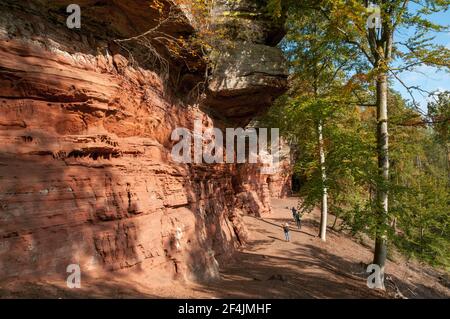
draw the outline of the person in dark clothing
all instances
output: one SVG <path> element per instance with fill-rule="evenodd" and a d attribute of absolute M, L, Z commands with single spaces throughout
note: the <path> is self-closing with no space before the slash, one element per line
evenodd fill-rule
<path fill-rule="evenodd" d="M 299 230 L 301 229 L 301 216 L 299 212 L 296 212 L 295 217 L 296 224 Z"/>
<path fill-rule="evenodd" d="M 297 217 L 295 217 L 297 213 L 297 212 L 296 208 L 292 207 L 291 209 L 294 220 L 295 222 L 296 218 Z"/>

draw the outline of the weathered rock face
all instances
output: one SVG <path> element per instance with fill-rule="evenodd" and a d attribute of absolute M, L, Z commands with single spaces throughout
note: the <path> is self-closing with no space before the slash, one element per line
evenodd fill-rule
<path fill-rule="evenodd" d="M 285 74 L 285 68 L 284 61 L 279 49 L 259 44 L 246 45 L 246 44 L 241 46 L 222 51 L 215 59 L 216 65 L 208 87 L 210 92 L 209 98 L 207 103 L 226 117 L 231 119 L 235 122 L 242 124 L 246 124 L 256 114 L 266 111 L 276 97 L 283 92 L 286 85 L 286 79 L 281 75 Z"/>
<path fill-rule="evenodd" d="M 222 36 L 212 57 L 214 64 L 212 73 L 208 88 L 209 92 L 207 103 L 226 117 L 242 125 L 247 124 L 250 119 L 263 112 L 271 105 L 275 98 L 285 91 L 287 84 L 287 67 L 280 50 L 271 46 L 277 44 L 284 34 L 282 25 L 276 24 L 268 18 L 264 6 L 266 1 L 237 0 L 239 1 L 216 0 L 213 12 L 215 28 L 221 32 Z"/>
<path fill-rule="evenodd" d="M 201 119 L 205 127 L 226 127 L 197 106 L 185 104 L 176 94 L 185 92 L 185 85 L 176 86 L 158 76 L 144 60 L 136 65 L 112 40 L 138 34 L 154 26 L 160 18 L 157 11 L 148 7 L 148 1 L 86 1 L 81 1 L 83 28 L 79 31 L 67 29 L 65 23 L 67 1 L 27 1 L 20 4 L 5 0 L 0 17 L 0 277 L 66 275 L 67 264 L 79 264 L 84 274 L 96 276 L 112 270 L 132 269 L 149 280 L 159 283 L 175 278 L 203 278 L 217 275 L 218 263 L 230 257 L 236 247 L 245 242 L 246 230 L 241 217 L 243 213 L 261 214 L 270 212 L 266 177 L 250 178 L 256 168 L 250 165 L 210 164 L 183 164 L 174 162 L 170 154 L 173 143 L 171 133 L 177 127 L 193 128 L 194 119 Z M 174 36 L 193 32 L 192 27 L 179 21 L 164 30 Z M 184 66 L 170 69 L 183 79 L 191 71 L 191 79 L 198 75 L 198 70 Z M 229 89 L 231 95 L 247 94 L 243 88 L 234 93 Z M 175 60 L 169 60 L 170 66 L 180 64 Z M 267 82 L 259 88 L 266 88 L 271 85 Z M 141 57 L 136 50 L 135 61 Z M 268 53 L 276 50 L 264 48 Z M 197 64 L 193 56 L 190 62 Z"/>

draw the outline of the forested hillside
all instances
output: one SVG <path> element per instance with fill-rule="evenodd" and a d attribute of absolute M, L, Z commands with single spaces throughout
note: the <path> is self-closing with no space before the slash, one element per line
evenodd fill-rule
<path fill-rule="evenodd" d="M 423 6 L 418 8 L 410 1 L 358 1 L 288 1 L 272 0 L 269 5 L 275 17 L 287 16 L 287 35 L 281 44 L 290 64 L 290 89 L 260 121 L 266 125 L 279 126 L 292 148 L 295 160 L 295 175 L 301 182 L 300 196 L 305 200 L 299 206 L 305 214 L 320 205 L 322 212 L 322 225 L 326 225 L 327 213 L 331 213 L 345 221 L 340 227 L 353 233 L 364 232 L 376 240 L 374 262 L 383 265 L 386 255 L 386 246 L 395 246 L 408 255 L 417 257 L 435 265 L 449 267 L 450 176 L 449 165 L 450 91 L 428 91 L 420 86 L 408 86 L 399 76 L 405 71 L 411 72 L 423 65 L 448 73 L 450 65 L 450 53 L 449 48 L 432 42 L 437 33 L 448 32 L 448 25 L 433 22 L 433 13 L 447 10 L 449 1 L 418 1 Z M 393 89 L 395 82 L 402 84 L 410 95 L 402 96 Z M 417 92 L 427 97 L 428 103 L 420 105 L 416 100 Z M 326 239 L 326 227 L 321 227 L 322 240 Z M 409 35 L 400 40 L 399 33 Z"/>

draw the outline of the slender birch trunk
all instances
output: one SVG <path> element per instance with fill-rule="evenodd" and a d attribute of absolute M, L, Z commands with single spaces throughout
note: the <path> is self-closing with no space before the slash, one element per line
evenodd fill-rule
<path fill-rule="evenodd" d="M 323 137 L 323 123 L 321 119 L 318 125 L 318 136 L 319 152 L 320 162 L 322 181 L 322 197 L 321 214 L 320 233 L 320 237 L 322 241 L 326 241 L 327 220 L 328 210 L 327 192 L 326 181 L 326 176 L 325 157 Z"/>
<path fill-rule="evenodd" d="M 378 167 L 381 183 L 378 187 L 377 192 L 377 202 L 379 222 L 375 245 L 374 259 L 373 263 L 380 266 L 383 275 L 387 252 L 386 243 L 387 245 L 387 236 L 385 226 L 387 222 L 388 206 L 388 193 L 386 186 L 389 180 L 389 165 L 388 142 L 388 130 L 387 99 L 388 87 L 387 78 L 387 74 L 384 72 L 378 76 L 377 83 L 377 135 L 378 157 Z"/>

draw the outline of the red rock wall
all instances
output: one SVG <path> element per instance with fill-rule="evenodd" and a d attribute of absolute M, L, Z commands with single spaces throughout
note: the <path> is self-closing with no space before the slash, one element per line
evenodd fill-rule
<path fill-rule="evenodd" d="M 83 271 L 92 273 L 133 267 L 157 278 L 172 278 L 178 274 L 200 276 L 216 275 L 217 271 L 217 258 L 227 257 L 239 243 L 235 229 L 242 228 L 239 215 L 234 207 L 234 195 L 229 168 L 205 167 L 198 169 L 172 163 L 168 154 L 170 133 L 175 126 L 188 127 L 195 116 L 208 117 L 198 111 L 185 109 L 164 99 L 161 81 L 151 72 L 125 66 L 127 62 L 123 57 L 79 56 L 55 54 L 26 42 L 1 40 L 0 45 L 1 84 L 0 89 L 0 180 L 0 278 L 30 274 L 64 274 L 67 264 L 78 263 Z M 177 226 L 182 229 L 181 249 L 177 250 L 174 245 L 174 233 Z"/>
<path fill-rule="evenodd" d="M 223 123 L 212 118 L 196 106 L 182 103 L 155 72 L 132 65 L 124 56 L 106 51 L 104 43 L 94 37 L 88 38 L 34 17 L 27 23 L 12 23 L 13 16 L 3 15 L 0 22 L 0 278 L 19 276 L 66 276 L 67 264 L 79 264 L 83 273 L 94 277 L 113 271 L 130 269 L 150 280 L 161 283 L 176 278 L 204 278 L 218 275 L 218 262 L 229 259 L 235 249 L 246 241 L 246 230 L 241 217 L 245 213 L 257 215 L 270 212 L 266 177 L 259 176 L 252 165 L 186 165 L 173 162 L 170 153 L 173 142 L 169 138 L 175 127 L 193 128 L 194 119 L 199 118 L 210 126 L 224 127 Z M 183 232 L 177 245 L 175 233 L 178 228 Z"/>
<path fill-rule="evenodd" d="M 240 226 L 234 203 L 235 194 L 231 181 L 234 172 L 227 167 L 189 167 L 172 162 L 170 158 L 170 134 L 175 126 L 192 127 L 192 121 L 197 116 L 208 118 L 204 113 L 169 103 L 163 96 L 161 80 L 151 72 L 129 67 L 125 58 L 117 56 L 108 59 L 103 56 L 61 56 L 32 45 L 13 40 L 1 40 L 0 47 L 1 85 L 0 90 L 0 138 L 2 147 L 0 154 L 0 220 L 1 256 L 0 273 L 2 277 L 30 273 L 64 272 L 69 263 L 79 263 L 83 269 L 119 269 L 132 267 L 165 269 L 173 275 L 184 266 L 201 274 L 215 265 L 214 258 L 231 253 L 238 243 L 235 228 Z M 174 233 L 177 226 L 184 232 L 179 252 L 174 246 Z"/>

